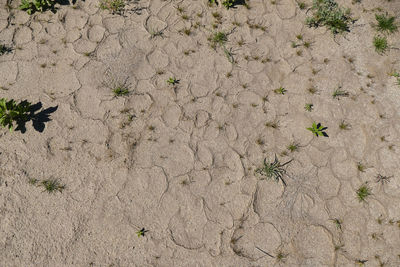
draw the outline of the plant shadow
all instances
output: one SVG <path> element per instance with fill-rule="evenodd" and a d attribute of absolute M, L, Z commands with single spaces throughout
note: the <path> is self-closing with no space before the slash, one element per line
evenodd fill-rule
<path fill-rule="evenodd" d="M 26 119 L 16 121 L 17 125 L 15 131 L 21 131 L 21 133 L 25 133 L 26 131 L 26 124 L 28 121 L 32 121 L 33 126 L 35 130 L 39 132 L 43 132 L 45 128 L 45 123 L 51 121 L 50 117 L 51 113 L 55 112 L 58 108 L 58 106 L 52 107 L 45 109 L 44 109 L 39 112 L 38 111 L 42 108 L 42 104 L 43 103 L 39 102 L 30 107 L 30 112 L 27 117 Z M 27 102 L 26 100 L 21 103 Z"/>

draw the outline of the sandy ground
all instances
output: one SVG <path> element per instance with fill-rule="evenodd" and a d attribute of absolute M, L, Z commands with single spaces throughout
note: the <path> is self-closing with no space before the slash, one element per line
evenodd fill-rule
<path fill-rule="evenodd" d="M 250 10 L 243 6 L 228 10 L 218 7 L 209 7 L 206 0 L 177 1 L 143 0 L 129 2 L 122 15 L 99 9 L 99 0 L 78 1 L 74 6 L 62 5 L 55 14 L 50 11 L 29 15 L 17 9 L 20 1 L 12 1 L 7 9 L 5 0 L 0 0 L 0 42 L 14 49 L 0 57 L 0 96 L 42 104 L 44 109 L 58 107 L 42 132 L 36 131 L 28 121 L 26 133 L 0 131 L 0 266 L 306 266 L 400 266 L 400 112 L 400 87 L 388 73 L 400 69 L 400 33 L 389 35 L 390 50 L 383 55 L 376 54 L 372 44 L 376 7 L 399 16 L 400 0 L 365 0 L 354 4 L 349 0 L 337 2 L 352 9 L 352 16 L 358 19 L 347 34 L 334 36 L 325 28 L 308 28 L 305 23 L 307 9 L 300 10 L 295 0 L 277 0 L 275 6 L 271 1 L 249 0 Z M 287 186 L 255 174 L 265 158 L 272 162 L 275 154 L 282 163 L 290 161 L 284 178 Z M 232 52 L 235 64 L 229 61 L 222 47 L 211 48 L 208 38 L 217 30 L 229 33 L 226 49 Z M 64 191 L 50 194 L 28 181 L 55 178 L 66 186 Z M 328 127 L 329 138 L 315 137 L 307 129 L 315 120 Z M 363 203 L 357 199 L 356 190 L 366 182 L 372 193 Z M 124 83 L 130 91 L 128 96 L 115 97 L 111 89 Z M 331 94 L 340 86 L 350 95 L 336 99 Z M 385 183 L 376 182 L 377 174 L 391 178 Z M 181 82 L 173 86 L 165 81 L 174 76 Z M 287 91 L 283 96 L 273 92 L 283 86 Z M 292 152 L 286 148 L 294 142 L 299 148 Z M 142 228 L 149 230 L 142 237 L 135 233 Z M 349 125 L 347 130 L 338 128 L 342 121 Z M 313 103 L 313 110 L 309 112 L 303 106 Z M 220 13 L 220 23 L 215 22 L 215 11 Z M 363 171 L 358 170 L 359 163 L 366 167 Z M 304 47 L 303 42 L 310 42 L 310 48 Z M 184 29 L 192 29 L 188 36 Z M 301 33 L 303 40 L 295 38 Z M 299 45 L 293 49 L 292 41 Z"/>

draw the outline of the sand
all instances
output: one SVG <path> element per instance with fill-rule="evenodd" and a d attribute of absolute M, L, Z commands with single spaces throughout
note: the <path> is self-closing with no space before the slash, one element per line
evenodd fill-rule
<path fill-rule="evenodd" d="M 17 8 L 21 2 L 0 0 L 0 43 L 14 48 L 0 57 L 0 75 L 1 97 L 42 104 L 42 109 L 54 108 L 42 131 L 37 131 L 28 121 L 25 132 L 0 130 L 0 266 L 342 266 L 400 266 L 400 123 L 400 87 L 389 73 L 400 70 L 400 32 L 388 35 L 391 49 L 380 56 L 371 43 L 377 31 L 372 27 L 378 7 L 392 15 L 400 15 L 400 1 L 364 0 L 360 3 L 342 0 L 337 2 L 352 9 L 352 16 L 358 19 L 350 28 L 350 32 L 334 36 L 326 27 L 310 28 L 304 24 L 312 1 L 305 1 L 308 8 L 301 10 L 295 0 L 248 1 L 249 9 L 242 5 L 232 9 L 207 5 L 207 0 L 175 1 L 148 0 L 130 1 L 120 15 L 99 9 L 99 0 L 79 1 L 73 5 L 57 5 L 58 10 L 29 15 Z M 282 164 L 290 160 L 283 178 L 287 185 L 257 174 L 255 170 L 274 160 L 275 154 Z M 61 192 L 46 192 L 39 182 L 55 178 L 66 188 Z M 218 31 L 229 33 L 225 48 L 219 44 L 213 49 L 208 38 Z M 329 137 L 315 137 L 308 129 L 314 121 L 326 126 Z M 365 183 L 372 194 L 363 201 L 358 200 L 356 192 Z M 120 85 L 130 90 L 128 95 L 117 97 L 111 91 Z M 332 94 L 338 88 L 349 93 L 346 97 L 333 98 Z M 171 76 L 180 81 L 175 86 L 166 82 Z M 389 177 L 386 182 L 377 182 L 377 175 Z M 274 90 L 281 87 L 287 91 L 277 95 Z M 290 144 L 297 145 L 293 152 L 287 149 Z M 305 109 L 306 104 L 313 104 L 311 112 Z M 144 227 L 143 235 L 137 234 Z"/>

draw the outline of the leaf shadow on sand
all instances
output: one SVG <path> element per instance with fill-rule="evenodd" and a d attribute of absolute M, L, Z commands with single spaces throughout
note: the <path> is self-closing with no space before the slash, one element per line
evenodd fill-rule
<path fill-rule="evenodd" d="M 35 130 L 39 132 L 43 132 L 45 128 L 45 123 L 51 121 L 50 117 L 51 113 L 55 112 L 58 108 L 58 106 L 52 107 L 38 111 L 42 108 L 42 104 L 43 103 L 39 102 L 30 107 L 30 112 L 25 120 L 21 120 L 17 121 L 17 126 L 15 130 L 16 131 L 21 131 L 21 133 L 25 133 L 26 131 L 26 124 L 28 121 L 32 121 L 33 126 Z"/>

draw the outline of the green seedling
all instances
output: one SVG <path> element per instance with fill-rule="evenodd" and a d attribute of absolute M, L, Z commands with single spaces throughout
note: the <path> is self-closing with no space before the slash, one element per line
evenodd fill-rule
<path fill-rule="evenodd" d="M 338 219 L 339 218 L 335 218 L 333 219 L 329 219 L 336 225 L 337 229 L 342 230 L 342 222 L 343 224 L 342 220 Z"/>
<path fill-rule="evenodd" d="M 363 184 L 365 185 L 360 186 L 358 190 L 356 191 L 357 197 L 361 203 L 362 202 L 365 201 L 367 197 L 371 195 L 372 193 L 371 194 L 371 189 L 366 185 L 368 184 Z"/>
<path fill-rule="evenodd" d="M 350 128 L 350 124 L 346 123 L 343 119 L 339 125 L 339 129 L 344 130 L 349 130 Z"/>
<path fill-rule="evenodd" d="M 113 92 L 116 97 L 124 96 L 129 94 L 129 89 L 122 85 L 120 85 L 118 86 L 117 87 L 113 89 Z"/>
<path fill-rule="evenodd" d="M 138 237 L 145 236 L 145 233 L 149 231 L 150 230 L 145 230 L 145 228 L 143 228 L 138 231 L 136 233 Z"/>
<path fill-rule="evenodd" d="M 318 137 L 318 136 L 322 136 L 329 137 L 327 133 L 324 131 L 329 127 L 324 127 L 320 124 L 322 123 L 315 124 L 317 123 L 313 122 L 312 127 L 308 128 L 305 129 L 309 130 Z"/>
<path fill-rule="evenodd" d="M 100 9 L 104 10 L 108 10 L 112 12 L 114 14 L 121 14 L 123 11 L 126 5 L 124 0 L 101 0 L 100 3 Z"/>
<path fill-rule="evenodd" d="M 225 8 L 229 9 L 230 8 L 234 6 L 235 0 L 226 0 L 222 2 L 222 5 L 226 7 Z"/>
<path fill-rule="evenodd" d="M 228 41 L 228 38 L 226 33 L 221 31 L 219 32 L 214 33 L 211 40 L 213 44 L 218 44 L 222 46 Z"/>
<path fill-rule="evenodd" d="M 284 179 L 283 180 L 283 176 L 286 172 L 286 169 L 283 167 L 288 164 L 293 160 L 291 160 L 286 162 L 282 164 L 279 161 L 276 155 L 275 154 L 275 158 L 273 162 L 269 163 L 265 157 L 264 162 L 264 166 L 255 170 L 255 172 L 269 179 L 274 178 L 278 183 L 280 179 L 284 185 L 286 187 L 286 183 Z"/>
<path fill-rule="evenodd" d="M 303 2 L 298 2 L 298 5 L 301 10 L 305 9 L 306 8 L 306 4 Z"/>
<path fill-rule="evenodd" d="M 336 89 L 332 94 L 332 97 L 338 99 L 340 99 L 340 97 L 348 97 L 349 95 L 350 94 L 346 91 L 342 90 L 339 89 L 341 88 Z"/>
<path fill-rule="evenodd" d="M 375 48 L 375 51 L 379 54 L 384 54 L 384 53 L 388 48 L 388 42 L 386 37 L 385 36 L 381 36 L 377 35 L 379 36 L 375 36 L 373 40 L 373 44 Z"/>
<path fill-rule="evenodd" d="M 178 81 L 175 77 L 170 77 L 167 81 L 168 84 L 175 85 L 179 83 L 179 79 Z"/>
<path fill-rule="evenodd" d="M 287 91 L 285 88 L 281 87 L 280 87 L 274 90 L 275 95 L 276 94 L 279 94 L 284 95 Z"/>
<path fill-rule="evenodd" d="M 43 12 L 50 9 L 54 9 L 54 6 L 56 2 L 51 0 L 31 0 L 33 1 L 27 0 L 22 0 L 19 9 L 25 11 L 30 15 L 36 12 Z"/>
<path fill-rule="evenodd" d="M 43 186 L 48 193 L 52 193 L 57 191 L 61 192 L 65 189 L 65 185 L 60 184 L 58 180 L 51 179 L 49 180 L 43 180 L 40 185 Z"/>
<path fill-rule="evenodd" d="M 349 24 L 355 22 L 350 16 L 350 9 L 345 10 L 338 5 L 334 0 L 313 0 L 313 4 L 311 8 L 314 12 L 312 16 L 307 18 L 306 22 L 309 27 L 316 27 L 325 26 L 329 28 L 333 34 L 336 34 L 349 31 Z"/>
<path fill-rule="evenodd" d="M 305 104 L 305 107 L 304 107 L 306 111 L 311 112 L 313 109 L 313 105 L 314 104 L 309 103 Z"/>
<path fill-rule="evenodd" d="M 360 162 L 359 163 L 358 161 L 357 166 L 358 171 L 363 172 L 365 172 L 366 166 Z"/>
<path fill-rule="evenodd" d="M 287 146 L 287 150 L 288 150 L 293 153 L 293 152 L 298 151 L 299 147 L 299 144 L 295 142 L 293 142 Z"/>
<path fill-rule="evenodd" d="M 286 259 L 286 258 L 288 255 L 283 253 L 282 250 L 281 252 L 280 250 L 276 256 L 276 261 L 279 262 L 285 263 Z"/>
<path fill-rule="evenodd" d="M 390 16 L 382 14 L 376 14 L 375 17 L 377 22 L 378 23 L 373 26 L 377 29 L 375 30 L 385 33 L 393 33 L 397 31 L 398 30 L 398 26 L 395 21 L 396 17 L 394 16 Z"/>
<path fill-rule="evenodd" d="M 31 103 L 27 102 L 26 100 L 21 102 L 18 104 L 12 99 L 8 101 L 4 98 L 0 98 L 0 125 L 5 128 L 7 126 L 11 133 L 12 129 L 13 131 L 13 127 L 14 123 L 17 123 L 27 121 L 29 113 L 30 113 Z"/>

